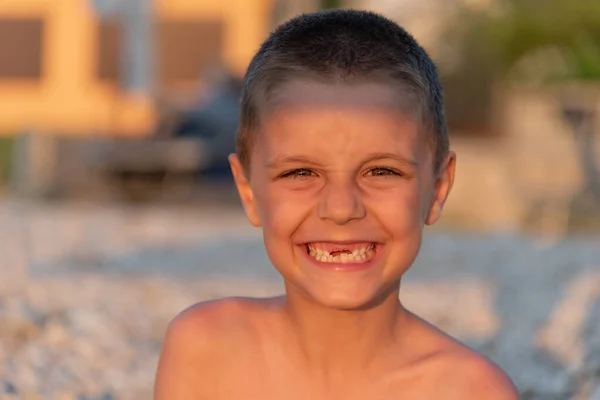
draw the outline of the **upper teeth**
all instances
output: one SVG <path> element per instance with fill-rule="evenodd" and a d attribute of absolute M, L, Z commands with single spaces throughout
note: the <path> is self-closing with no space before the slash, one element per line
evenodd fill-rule
<path fill-rule="evenodd" d="M 316 249 L 309 245 L 308 248 L 309 248 L 309 252 L 319 256 L 325 255 L 326 256 L 330 256 L 330 252 L 320 249 Z M 359 249 L 354 250 L 351 254 L 355 257 L 361 255 L 363 255 L 374 246 L 370 245 Z"/>
<path fill-rule="evenodd" d="M 332 256 L 328 251 L 318 248 L 320 246 L 314 246 L 308 245 L 308 251 L 309 255 L 317 260 L 322 262 L 345 263 L 360 263 L 365 262 L 373 257 L 375 245 L 371 244 L 354 250 L 350 253 L 348 253 L 349 249 L 346 249 L 347 252 L 343 252 Z"/>

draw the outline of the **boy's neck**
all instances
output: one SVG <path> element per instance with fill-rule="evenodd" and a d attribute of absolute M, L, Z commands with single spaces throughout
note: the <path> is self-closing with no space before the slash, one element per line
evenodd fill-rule
<path fill-rule="evenodd" d="M 383 352 L 397 343 L 399 329 L 407 315 L 399 300 L 399 285 L 392 288 L 374 305 L 358 310 L 337 310 L 325 307 L 317 303 L 303 294 L 299 294 L 294 288 L 288 288 L 283 310 L 290 322 L 291 329 L 301 352 L 312 370 L 328 375 L 336 371 L 345 374 L 353 370 L 359 372 L 365 369 Z"/>

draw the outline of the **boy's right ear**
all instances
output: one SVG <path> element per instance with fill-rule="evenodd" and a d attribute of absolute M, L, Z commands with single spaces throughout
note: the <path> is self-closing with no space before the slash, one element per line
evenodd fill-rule
<path fill-rule="evenodd" d="M 231 154 L 228 158 L 232 172 L 241 201 L 247 217 L 252 225 L 256 227 L 260 227 L 261 223 L 255 198 L 250 185 L 249 181 L 245 175 L 243 166 L 236 154 Z"/>

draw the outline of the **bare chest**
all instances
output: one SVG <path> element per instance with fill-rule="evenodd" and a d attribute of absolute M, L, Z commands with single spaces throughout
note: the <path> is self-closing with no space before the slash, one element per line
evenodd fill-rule
<path fill-rule="evenodd" d="M 249 400 L 307 400 L 343 400 L 393 400 L 407 399 L 414 400 L 443 399 L 437 385 L 424 379 L 398 378 L 392 378 L 388 376 L 374 376 L 370 374 L 360 377 L 353 375 L 344 380 L 343 375 L 335 379 L 336 383 L 332 383 L 314 376 L 311 372 L 289 365 L 281 365 L 276 369 L 266 363 L 251 363 L 240 362 L 237 366 L 221 373 L 211 399 L 220 400 L 230 400 L 243 398 Z"/>

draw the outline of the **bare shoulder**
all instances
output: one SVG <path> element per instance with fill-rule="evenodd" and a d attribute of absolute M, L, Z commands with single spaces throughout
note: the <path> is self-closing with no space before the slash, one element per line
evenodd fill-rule
<path fill-rule="evenodd" d="M 154 400 L 182 400 L 204 398 L 211 398 L 211 390 L 219 379 L 218 372 L 232 357 L 237 347 L 246 345 L 251 339 L 251 319 L 257 308 L 252 299 L 229 298 L 195 304 L 177 315 L 168 325 L 158 365 L 155 386 Z"/>
<path fill-rule="evenodd" d="M 440 384 L 435 386 L 435 397 L 441 399 L 450 399 L 473 400 L 485 398 L 491 400 L 517 400 L 519 396 L 516 387 L 508 375 L 497 365 L 489 359 L 431 325 L 417 317 L 419 328 L 423 341 L 431 351 L 425 364 L 426 370 L 431 379 Z"/>
<path fill-rule="evenodd" d="M 443 368 L 446 379 L 449 398 L 472 399 L 474 400 L 483 398 L 491 400 L 517 400 L 519 397 L 518 392 L 514 384 L 507 374 L 497 365 L 483 356 L 470 349 L 465 347 L 461 349 L 456 349 L 446 354 Z"/>
<path fill-rule="evenodd" d="M 237 298 L 227 298 L 211 301 L 198 303 L 186 309 L 176 316 L 168 325 L 163 346 L 165 351 L 175 350 L 180 348 L 185 349 L 187 353 L 198 351 L 204 353 L 218 349 L 218 344 L 226 342 L 230 336 L 243 331 L 244 324 L 249 317 L 247 312 L 249 300 Z"/>
<path fill-rule="evenodd" d="M 484 356 L 471 349 L 463 344 L 452 339 L 449 339 L 440 352 L 437 371 L 439 375 L 439 381 L 445 383 L 439 388 L 445 392 L 440 394 L 440 398 L 467 400 L 471 399 L 476 400 L 483 398 L 490 400 L 515 400 L 519 398 L 518 391 L 510 378 L 499 366 Z"/>
<path fill-rule="evenodd" d="M 171 335 L 182 336 L 187 339 L 194 339 L 195 344 L 202 345 L 202 339 L 208 338 L 212 341 L 216 338 L 210 336 L 215 335 L 220 338 L 223 330 L 229 331 L 233 328 L 239 327 L 252 316 L 250 314 L 252 309 L 253 299 L 237 298 L 224 298 L 221 299 L 197 303 L 178 314 L 170 323 L 167 329 L 167 340 Z"/>

